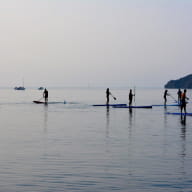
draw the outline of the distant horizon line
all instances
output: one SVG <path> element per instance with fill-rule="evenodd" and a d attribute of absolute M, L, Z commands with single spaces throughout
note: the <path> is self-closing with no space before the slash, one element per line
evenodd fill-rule
<path fill-rule="evenodd" d="M 108 88 L 113 89 L 119 89 L 117 88 L 124 89 L 135 89 L 133 88 L 139 89 L 137 88 L 141 89 L 144 88 L 159 89 L 164 89 L 164 86 L 98 86 L 100 85 L 96 86 L 78 86 L 72 85 L 74 86 L 24 86 L 26 90 L 29 89 L 37 89 L 37 90 L 41 87 L 49 89 L 55 89 L 70 88 L 87 88 L 85 89 L 100 88 L 104 89 Z M 13 89 L 14 91 L 14 88 L 18 86 L 13 87 L 11 86 L 0 86 L 0 89 Z"/>

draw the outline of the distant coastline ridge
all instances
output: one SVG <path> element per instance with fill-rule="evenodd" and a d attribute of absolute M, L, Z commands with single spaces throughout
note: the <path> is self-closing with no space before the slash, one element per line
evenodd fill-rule
<path fill-rule="evenodd" d="M 177 88 L 177 89 L 179 88 L 186 89 L 184 88 L 188 89 L 192 89 L 192 74 L 190 74 L 186 76 L 179 79 L 173 80 L 168 81 L 167 84 L 166 83 L 164 87 L 167 88 Z"/>

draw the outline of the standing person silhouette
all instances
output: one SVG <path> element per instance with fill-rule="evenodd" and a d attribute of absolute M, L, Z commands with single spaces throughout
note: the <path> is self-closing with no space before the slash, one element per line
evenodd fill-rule
<path fill-rule="evenodd" d="M 177 96 L 178 94 L 178 104 L 181 104 L 181 97 L 182 93 L 181 89 L 178 89 Z"/>
<path fill-rule="evenodd" d="M 109 105 L 109 96 L 111 95 L 115 101 L 116 99 L 111 93 L 108 87 L 106 90 L 106 99 L 107 97 L 106 105 Z"/>
<path fill-rule="evenodd" d="M 184 108 L 184 113 L 186 113 L 186 106 L 187 102 L 186 99 L 189 99 L 186 95 L 187 90 L 185 88 L 184 91 L 181 95 L 181 114 Z"/>
<path fill-rule="evenodd" d="M 45 104 L 49 103 L 48 102 L 48 91 L 45 87 L 43 94 L 43 96 L 45 100 Z"/>
<path fill-rule="evenodd" d="M 129 106 L 133 105 L 132 104 L 133 96 L 134 96 L 136 95 L 132 93 L 132 89 L 130 89 L 129 96 Z"/>
<path fill-rule="evenodd" d="M 167 102 L 168 90 L 165 90 L 164 95 L 164 104 L 165 106 Z"/>

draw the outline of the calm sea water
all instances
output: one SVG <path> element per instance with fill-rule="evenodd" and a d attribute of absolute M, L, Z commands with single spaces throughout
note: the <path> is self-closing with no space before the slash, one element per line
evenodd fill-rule
<path fill-rule="evenodd" d="M 69 88 L 67 89 L 49 89 L 49 100 L 52 104 L 44 105 L 40 105 L 32 103 L 33 100 L 39 100 L 42 96 L 42 91 L 34 90 L 18 91 L 6 89 L 0 89 L 0 192 L 58 192 L 62 191 L 71 192 L 79 191 L 86 192 L 130 191 L 131 192 L 152 191 L 158 192 L 162 191 L 175 192 L 187 192 L 192 191 L 192 117 L 188 116 L 182 120 L 180 116 L 166 115 L 165 112 L 179 112 L 179 107 L 154 107 L 151 109 L 133 109 L 131 114 L 128 109 L 118 109 L 102 107 L 93 107 L 92 104 L 98 104 L 105 103 L 105 89 L 81 89 Z M 163 89 L 136 89 L 135 105 L 143 105 L 162 104 Z M 116 101 L 111 99 L 110 103 L 127 103 L 128 95 L 128 89 L 111 89 L 112 93 L 117 97 Z M 168 90 L 175 99 L 176 95 L 177 90 Z M 192 104 L 188 103 L 187 112 L 192 112 Z M 168 103 L 173 104 L 175 100 L 169 96 Z M 191 91 L 188 91 L 188 96 L 192 96 Z M 65 100 L 68 104 L 63 104 Z"/>

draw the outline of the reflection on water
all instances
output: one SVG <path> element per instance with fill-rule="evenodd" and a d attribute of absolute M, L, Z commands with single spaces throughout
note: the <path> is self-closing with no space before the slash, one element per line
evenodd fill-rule
<path fill-rule="evenodd" d="M 167 115 L 166 114 L 168 111 L 166 106 L 164 106 L 164 127 L 167 127 Z"/>
<path fill-rule="evenodd" d="M 110 108 L 108 105 L 106 108 L 106 135 L 105 133 L 107 139 L 109 136 L 109 132 L 110 120 L 110 116 L 109 118 L 110 114 L 110 110 L 109 112 Z"/>
<path fill-rule="evenodd" d="M 131 108 L 129 108 L 129 124 L 128 128 L 129 132 L 129 137 L 131 138 L 132 133 L 133 119 L 133 109 Z"/>
<path fill-rule="evenodd" d="M 46 105 L 48 104 L 44 105 L 44 126 L 43 124 L 44 129 L 44 133 L 48 132 L 47 131 L 48 115 L 48 105 Z"/>
<path fill-rule="evenodd" d="M 186 116 L 185 115 L 183 116 L 181 115 L 180 119 L 181 117 L 181 135 L 180 133 L 182 140 L 182 152 L 181 154 L 184 158 L 185 154 L 186 149 L 185 151 L 186 139 Z"/>
<path fill-rule="evenodd" d="M 181 123 L 183 126 L 184 128 L 186 125 L 186 115 L 182 115 L 180 116 L 181 118 Z"/>
<path fill-rule="evenodd" d="M 187 143 L 186 138 L 186 116 L 181 115 L 180 117 L 181 127 L 181 133 L 180 135 L 182 140 L 181 141 L 181 151 L 179 155 L 180 155 L 180 160 L 181 164 L 180 168 L 180 172 L 182 176 L 182 180 L 185 180 L 187 172 L 186 171 L 186 141 Z"/>
<path fill-rule="evenodd" d="M 18 192 L 31 191 L 52 191 L 56 192 L 65 191 L 71 192 L 80 191 L 84 192 L 97 191 L 107 192 L 110 191 L 128 191 L 135 192 L 142 191 L 146 192 L 150 191 L 161 192 L 159 191 L 178 192 L 191 191 L 192 185 L 192 170 L 191 166 L 192 148 L 192 117 L 166 115 L 166 112 L 177 112 L 180 110 L 176 107 L 154 107 L 150 110 L 142 109 L 115 109 L 107 107 L 95 108 L 86 103 L 102 103 L 97 99 L 103 96 L 97 88 L 92 94 L 92 90 L 75 90 L 69 90 L 58 90 L 50 91 L 50 95 L 53 99 L 59 95 L 61 97 L 66 94 L 69 101 L 75 94 L 75 100 L 78 104 L 65 104 L 60 103 L 47 105 L 39 105 L 33 104 L 30 102 L 40 94 L 36 91 L 26 92 L 19 92 L 17 102 L 1 105 L 0 112 L 1 119 L 0 124 L 0 191 Z M 161 94 L 162 90 L 138 90 L 137 102 L 143 104 L 150 103 L 152 97 L 158 104 L 160 101 L 157 96 Z M 127 97 L 127 91 L 119 90 L 120 95 Z M 3 94 L 8 98 L 14 96 L 8 92 Z M 20 101 L 25 101 L 26 93 L 30 97 L 27 102 L 23 103 Z M 5 101 L 0 98 L 0 104 Z M 86 105 L 81 106 L 81 102 Z M 148 97 L 148 91 L 151 98 Z"/>

